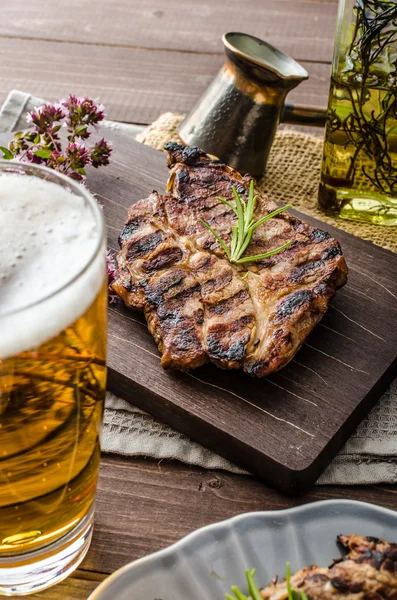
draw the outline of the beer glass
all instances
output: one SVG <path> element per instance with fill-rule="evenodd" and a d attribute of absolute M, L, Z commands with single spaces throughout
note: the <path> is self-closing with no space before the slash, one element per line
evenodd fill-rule
<path fill-rule="evenodd" d="M 102 210 L 83 186 L 58 173 L 41 166 L 0 161 L 0 595 L 22 595 L 43 589 L 63 579 L 76 568 L 88 550 L 92 533 L 93 509 L 100 459 L 99 440 L 106 385 L 106 329 L 107 285 L 105 258 L 105 231 Z"/>

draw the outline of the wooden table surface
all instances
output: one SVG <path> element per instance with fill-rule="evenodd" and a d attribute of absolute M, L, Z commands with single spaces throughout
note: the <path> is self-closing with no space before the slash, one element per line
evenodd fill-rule
<path fill-rule="evenodd" d="M 140 124 L 148 124 L 164 111 L 187 112 L 223 63 L 222 33 L 238 29 L 265 39 L 300 61 L 310 74 L 310 79 L 291 93 L 290 100 L 321 107 L 326 106 L 337 5 L 337 0 L 152 0 L 36 0 L 14 0 L 2 3 L 0 23 L 0 105 L 11 89 L 20 89 L 54 101 L 70 93 L 98 98 L 105 104 L 110 119 Z M 57 599 L 82 600 L 109 574 L 126 563 L 167 546 L 196 528 L 247 511 L 283 508 L 316 500 L 341 497 L 373 502 L 391 508 L 397 509 L 397 489 L 392 486 L 343 487 L 329 486 L 317 487 L 303 498 L 293 500 L 267 487 L 253 477 L 204 470 L 169 462 L 108 456 L 103 457 L 97 498 L 95 531 L 91 548 L 80 569 L 63 583 L 36 596 L 43 600 Z"/>

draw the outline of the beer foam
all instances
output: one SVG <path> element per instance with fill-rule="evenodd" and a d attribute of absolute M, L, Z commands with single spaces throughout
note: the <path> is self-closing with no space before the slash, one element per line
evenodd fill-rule
<path fill-rule="evenodd" d="M 94 209 L 82 198 L 53 182 L 35 177 L 3 172 L 0 176 L 0 359 L 35 347 L 58 334 L 82 315 L 92 303 L 104 282 L 105 270 L 104 248 L 97 250 L 100 242 L 101 228 L 96 205 Z"/>

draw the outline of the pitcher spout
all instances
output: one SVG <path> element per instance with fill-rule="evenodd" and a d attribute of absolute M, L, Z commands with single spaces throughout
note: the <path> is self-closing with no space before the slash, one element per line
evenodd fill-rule
<path fill-rule="evenodd" d="M 186 144 L 198 146 L 208 153 L 213 154 L 241 172 L 248 172 L 257 177 L 264 173 L 267 160 L 288 92 L 309 76 L 301 65 L 272 46 L 257 38 L 243 33 L 230 32 L 223 35 L 226 57 L 226 62 L 213 81 L 191 112 L 180 125 L 179 135 Z"/>

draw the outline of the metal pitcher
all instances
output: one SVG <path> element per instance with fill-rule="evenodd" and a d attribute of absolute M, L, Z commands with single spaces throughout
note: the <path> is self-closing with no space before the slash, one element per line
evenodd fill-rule
<path fill-rule="evenodd" d="M 184 143 L 197 146 L 205 151 L 218 157 L 237 170 L 258 176 L 264 173 L 267 160 L 274 137 L 284 109 L 284 122 L 303 123 L 307 120 L 324 123 L 324 111 L 303 107 L 283 106 L 287 93 L 308 77 L 306 70 L 294 60 L 260 39 L 244 33 L 229 32 L 222 37 L 227 58 L 226 62 L 212 83 L 189 114 L 180 125 L 179 134 Z"/>

